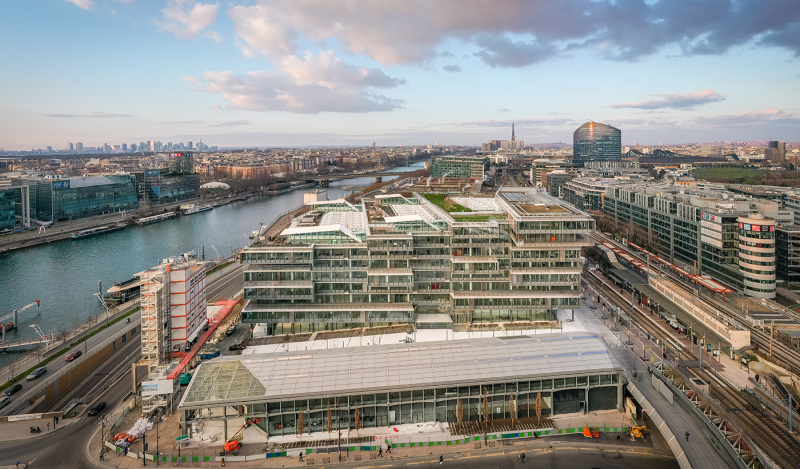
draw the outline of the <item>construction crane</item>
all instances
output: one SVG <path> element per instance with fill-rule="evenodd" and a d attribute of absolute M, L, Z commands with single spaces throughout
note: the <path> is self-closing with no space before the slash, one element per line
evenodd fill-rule
<path fill-rule="evenodd" d="M 212 248 L 217 256 L 217 259 L 215 260 L 219 261 L 220 260 L 220 256 L 219 253 L 214 245 L 211 245 Z"/>
<path fill-rule="evenodd" d="M 22 312 L 34 306 L 39 306 L 41 300 L 36 300 L 31 303 L 21 307 L 4 316 L 0 317 L 0 330 L 2 330 L 2 340 L 4 343 L 5 339 L 6 332 L 17 328 L 18 322 L 18 313 Z M 4 322 L 9 319 L 12 319 L 12 321 L 4 324 Z"/>

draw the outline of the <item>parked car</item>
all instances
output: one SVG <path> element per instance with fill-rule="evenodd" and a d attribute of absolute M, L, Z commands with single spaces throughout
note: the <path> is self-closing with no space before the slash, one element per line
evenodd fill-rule
<path fill-rule="evenodd" d="M 229 347 L 229 350 L 232 351 L 245 350 L 245 346 L 240 343 L 235 343 Z"/>
<path fill-rule="evenodd" d="M 3 395 L 10 396 L 22 389 L 22 384 L 18 383 L 16 383 L 8 388 Z"/>
<path fill-rule="evenodd" d="M 47 372 L 47 368 L 45 367 L 40 367 L 36 369 L 35 368 L 32 373 L 28 375 L 26 379 L 29 381 L 33 381 Z"/>
<path fill-rule="evenodd" d="M 82 351 L 76 350 L 67 356 L 66 360 L 67 362 L 71 362 L 73 361 L 82 355 Z"/>
<path fill-rule="evenodd" d="M 95 416 L 99 414 L 106 406 L 106 402 L 98 402 L 89 409 L 88 414 L 90 416 Z"/>
<path fill-rule="evenodd" d="M 0 397 L 0 409 L 1 409 L 7 405 L 8 405 L 10 401 L 10 397 L 6 395 L 7 396 L 4 396 Z"/>

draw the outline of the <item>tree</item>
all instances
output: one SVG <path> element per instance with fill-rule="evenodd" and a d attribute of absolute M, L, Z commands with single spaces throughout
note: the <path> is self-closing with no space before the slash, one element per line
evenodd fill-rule
<path fill-rule="evenodd" d="M 331 405 L 328 401 L 327 412 L 326 429 L 330 437 L 330 433 L 332 433 L 332 426 L 333 422 L 332 418 Z"/>
<path fill-rule="evenodd" d="M 303 410 L 300 410 L 298 414 L 297 428 L 297 432 L 299 436 L 299 438 L 302 438 L 302 435 L 304 431 L 304 414 Z"/>
<path fill-rule="evenodd" d="M 537 394 L 535 407 L 537 418 L 537 426 L 539 422 L 542 412 L 543 403 L 542 398 L 541 392 L 540 390 Z"/>
<path fill-rule="evenodd" d="M 510 393 L 509 410 L 511 419 L 512 429 L 515 429 L 516 417 L 516 407 L 513 393 L 514 392 Z"/>
<path fill-rule="evenodd" d="M 489 423 L 489 408 L 488 395 L 488 391 L 484 386 L 484 399 L 483 403 L 484 425 L 484 440 L 487 440 L 488 427 Z"/>
<path fill-rule="evenodd" d="M 355 422 L 355 426 L 357 433 L 357 437 L 362 425 L 362 424 L 359 406 L 357 404 L 355 407 L 354 416 Z"/>
<path fill-rule="evenodd" d="M 457 400 L 456 413 L 457 423 L 460 424 L 463 422 L 463 418 L 464 414 L 462 401 L 460 397 Z"/>

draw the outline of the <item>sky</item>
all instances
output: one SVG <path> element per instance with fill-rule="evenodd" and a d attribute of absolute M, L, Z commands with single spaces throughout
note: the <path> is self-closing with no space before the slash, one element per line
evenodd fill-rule
<path fill-rule="evenodd" d="M 528 143 L 571 142 L 573 130 L 589 119 L 621 128 L 623 145 L 745 140 L 800 140 L 800 1 L 794 0 L 262 0 L 215 2 L 185 0 L 3 0 L 0 11 L 0 149 L 64 148 L 69 141 L 91 146 L 156 140 L 178 142 L 190 140 L 223 147 L 350 145 L 477 144 L 493 139 L 510 139 L 512 121 L 516 124 L 516 136 Z"/>

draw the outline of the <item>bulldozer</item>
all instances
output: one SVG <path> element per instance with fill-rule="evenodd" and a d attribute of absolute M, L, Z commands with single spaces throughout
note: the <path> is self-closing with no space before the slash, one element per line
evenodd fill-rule
<path fill-rule="evenodd" d="M 642 426 L 632 427 L 630 433 L 631 437 L 631 441 L 635 441 L 637 437 L 638 438 L 644 438 L 644 436 L 642 432 L 642 430 L 646 430 L 646 426 Z"/>

